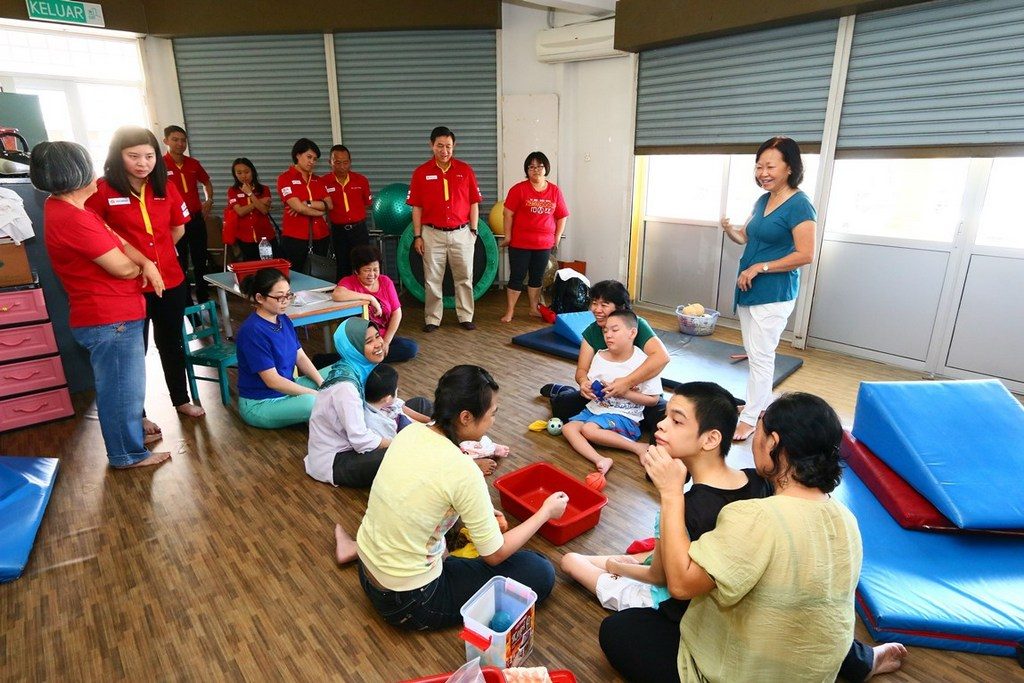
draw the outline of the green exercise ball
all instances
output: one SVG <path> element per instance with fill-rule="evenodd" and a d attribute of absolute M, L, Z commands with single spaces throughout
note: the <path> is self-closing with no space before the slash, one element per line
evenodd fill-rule
<path fill-rule="evenodd" d="M 410 186 L 402 183 L 391 183 L 374 193 L 371 208 L 375 227 L 387 234 L 394 235 L 400 235 L 411 221 L 412 209 L 406 202 Z"/>

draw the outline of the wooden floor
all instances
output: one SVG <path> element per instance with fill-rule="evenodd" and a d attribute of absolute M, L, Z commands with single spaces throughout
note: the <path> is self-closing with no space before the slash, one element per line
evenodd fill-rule
<path fill-rule="evenodd" d="M 338 568 L 332 559 L 334 522 L 354 532 L 365 508 L 367 493 L 329 487 L 304 474 L 305 429 L 296 428 L 270 432 L 246 427 L 235 411 L 220 404 L 215 383 L 200 383 L 206 419 L 179 419 L 170 406 L 155 355 L 150 354 L 148 413 L 161 424 L 174 461 L 155 470 L 109 471 L 90 397 L 77 396 L 78 418 L 0 436 L 0 454 L 60 456 L 61 471 L 24 577 L 0 587 L 0 680 L 299 680 L 392 681 L 452 670 L 465 660 L 457 630 L 426 635 L 402 633 L 381 623 L 360 591 L 354 567 Z M 529 432 L 525 426 L 549 412 L 536 390 L 546 381 L 571 381 L 571 363 L 509 345 L 510 336 L 540 326 L 532 318 L 498 323 L 504 292 L 492 292 L 477 304 L 477 332 L 462 331 L 448 311 L 442 329 L 428 336 L 420 333 L 423 306 L 410 302 L 403 332 L 421 341 L 422 357 L 400 366 L 402 396 L 430 395 L 441 372 L 457 362 L 477 363 L 491 370 L 501 387 L 499 416 L 491 437 L 513 447 L 508 469 L 546 459 L 582 478 L 589 468 L 560 438 Z M 589 595 L 561 576 L 550 600 L 539 609 L 532 665 L 571 669 L 580 681 L 617 681 L 598 648 L 595 634 L 604 612 Z M 657 501 L 637 462 L 620 454 L 609 478 L 609 502 L 598 527 L 558 549 L 538 537 L 529 546 L 555 559 L 564 551 L 621 552 L 633 538 L 647 536 Z M 806 362 L 780 389 L 813 391 L 827 398 L 849 424 L 860 380 L 918 379 L 914 373 L 821 351 L 794 352 Z M 1022 673 L 1012 660 L 913 648 L 903 671 L 886 681 L 1009 681 Z M 654 326 L 672 329 L 675 318 L 651 313 Z M 319 333 L 304 341 L 307 350 L 318 351 Z M 716 337 L 736 342 L 736 331 L 720 329 Z M 233 315 L 240 321 L 245 312 L 240 305 Z"/>

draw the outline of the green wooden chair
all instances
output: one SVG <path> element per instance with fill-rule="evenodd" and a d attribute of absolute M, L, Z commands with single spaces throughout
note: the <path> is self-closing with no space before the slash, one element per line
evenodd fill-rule
<path fill-rule="evenodd" d="M 198 402 L 197 380 L 219 382 L 223 405 L 231 405 L 230 387 L 227 371 L 228 366 L 237 366 L 236 344 L 222 341 L 220 327 L 215 302 L 209 301 L 202 304 L 186 308 L 182 331 L 186 363 L 186 368 L 192 396 Z M 214 368 L 219 372 L 217 377 L 196 376 L 194 368 L 196 365 Z M 196 349 L 191 349 L 191 341 L 202 340 L 203 344 Z"/>

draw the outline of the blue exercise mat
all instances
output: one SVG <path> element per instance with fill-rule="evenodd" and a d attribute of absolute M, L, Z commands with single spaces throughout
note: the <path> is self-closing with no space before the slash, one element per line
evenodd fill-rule
<path fill-rule="evenodd" d="M 55 458 L 0 456 L 0 583 L 11 581 L 20 577 L 25 567 L 49 500 L 58 469 L 59 459 Z"/>
<path fill-rule="evenodd" d="M 735 362 L 730 359 L 730 355 L 744 352 L 742 347 L 714 340 L 709 338 L 684 335 L 678 332 L 655 330 L 656 334 L 665 344 L 670 356 L 669 364 L 662 373 L 662 383 L 666 389 L 671 389 L 680 384 L 691 381 L 714 381 L 738 397 L 745 397 L 748 368 L 747 361 Z M 573 360 L 578 357 L 579 344 L 573 344 L 558 334 L 553 325 L 512 337 L 512 343 L 541 352 Z M 778 384 L 802 366 L 802 359 L 782 354 L 777 354 L 773 386 Z"/>
<path fill-rule="evenodd" d="M 859 391 L 852 434 L 958 527 L 965 529 L 1024 529 L 1024 408 L 998 380 L 975 381 L 862 383 Z"/>
<path fill-rule="evenodd" d="M 588 310 L 579 312 L 563 313 L 557 315 L 554 325 L 554 332 L 576 346 L 577 350 L 582 342 L 582 336 L 585 329 L 596 320 L 593 313 Z"/>
<path fill-rule="evenodd" d="M 902 529 L 885 510 L 862 481 L 848 468 L 844 468 L 842 485 L 834 493 L 856 516 L 862 536 L 864 560 L 857 592 L 857 609 L 873 638 L 885 642 L 894 641 L 935 648 L 1014 657 L 1016 643 L 1024 640 L 1024 539 L 1001 536 L 948 534 Z"/>

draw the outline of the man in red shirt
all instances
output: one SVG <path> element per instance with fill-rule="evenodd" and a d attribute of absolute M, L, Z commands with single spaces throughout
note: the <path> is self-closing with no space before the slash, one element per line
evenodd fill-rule
<path fill-rule="evenodd" d="M 185 227 L 185 234 L 177 246 L 179 262 L 184 273 L 188 274 L 188 265 L 191 257 L 195 286 L 195 299 L 201 304 L 209 299 L 208 285 L 203 278 L 207 271 L 207 232 L 205 219 L 213 207 L 213 187 L 209 175 L 197 160 L 185 154 L 188 144 L 187 133 L 181 126 L 171 125 L 164 128 L 164 143 L 168 150 L 164 157 L 169 182 L 173 184 L 184 199 L 191 218 Z M 206 200 L 200 201 L 199 190 L 201 184 L 204 189 Z"/>
<path fill-rule="evenodd" d="M 354 247 L 369 244 L 369 236 L 366 224 L 367 208 L 372 200 L 368 178 L 362 175 L 351 171 L 351 154 L 346 146 L 338 144 L 333 146 L 330 151 L 330 160 L 331 172 L 323 175 L 320 179 L 333 206 L 328 215 L 331 225 L 331 236 L 337 264 L 336 281 L 352 273 L 350 253 Z"/>
<path fill-rule="evenodd" d="M 473 169 L 467 164 L 454 158 L 455 135 L 448 127 L 440 126 L 433 129 L 430 139 L 433 158 L 413 171 L 407 203 L 411 206 L 415 249 L 423 258 L 425 294 L 425 332 L 435 331 L 441 323 L 443 308 L 442 283 L 446 265 L 450 265 L 455 287 L 456 311 L 460 326 L 468 330 L 474 330 L 473 264 L 481 196 Z"/>

